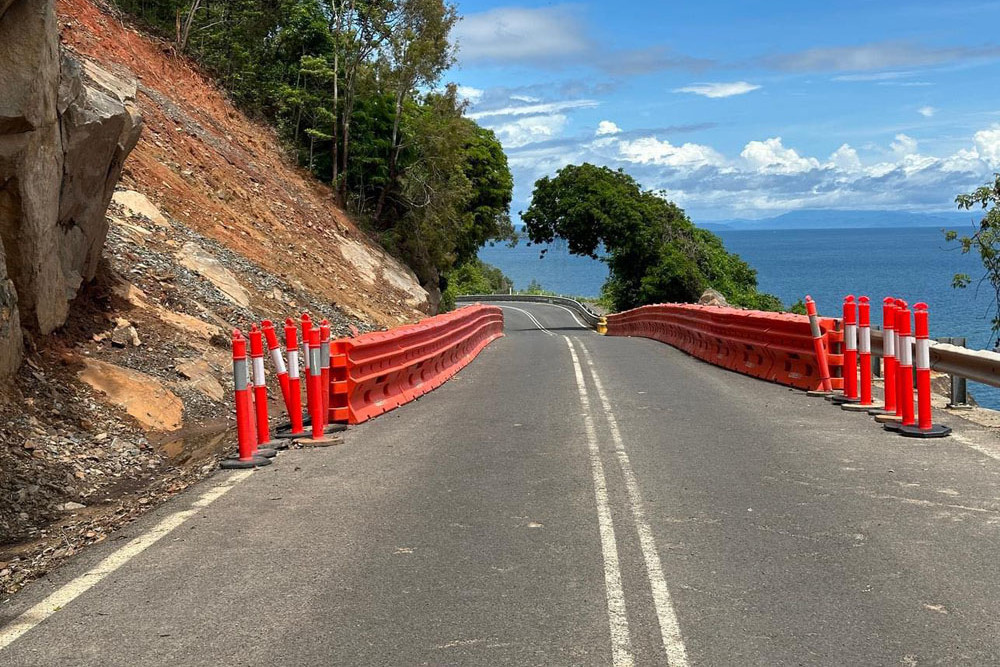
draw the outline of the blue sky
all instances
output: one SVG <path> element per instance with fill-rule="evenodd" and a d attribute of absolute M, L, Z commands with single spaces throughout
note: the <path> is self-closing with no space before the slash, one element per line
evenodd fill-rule
<path fill-rule="evenodd" d="M 803 208 L 900 209 L 927 212 L 954 210 L 954 196 L 986 181 L 1000 165 L 1000 39 L 992 38 L 1000 19 L 1000 2 L 742 2 L 735 0 L 704 0 L 503 4 L 484 0 L 463 0 L 457 4 L 463 19 L 456 29 L 459 63 L 450 74 L 470 103 L 468 115 L 495 131 L 504 144 L 516 180 L 514 212 L 527 207 L 534 180 L 571 163 L 589 162 L 624 168 L 648 188 L 662 189 L 697 220 L 765 217 Z"/>

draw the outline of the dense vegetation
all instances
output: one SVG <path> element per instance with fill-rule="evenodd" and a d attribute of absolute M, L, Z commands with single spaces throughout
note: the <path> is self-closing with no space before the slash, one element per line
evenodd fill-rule
<path fill-rule="evenodd" d="M 557 238 L 566 239 L 571 253 L 597 258 L 602 247 L 611 273 L 604 287 L 605 297 L 619 311 L 650 303 L 697 301 L 708 286 L 719 291 L 734 305 L 765 310 L 782 310 L 782 304 L 775 296 L 758 292 L 756 271 L 737 256 L 726 251 L 720 239 L 711 232 L 695 227 L 682 210 L 659 193 L 645 190 L 628 174 L 605 167 L 584 164 L 562 168 L 554 178 L 544 177 L 536 182 L 531 205 L 522 215 L 531 243 L 550 243 Z"/>
<path fill-rule="evenodd" d="M 959 209 L 966 210 L 978 209 L 984 212 L 977 228 L 969 235 L 961 235 L 956 231 L 946 231 L 946 240 L 958 243 L 963 254 L 974 251 L 978 253 L 984 269 L 982 280 L 989 283 L 994 292 L 994 316 L 992 320 L 992 330 L 995 336 L 1000 332 L 1000 252 L 997 247 L 1000 243 L 1000 174 L 995 174 L 993 182 L 988 182 L 971 193 L 957 195 L 956 200 Z M 953 287 L 964 288 L 971 284 L 973 278 L 967 274 L 956 274 L 953 281 Z M 1000 338 L 996 344 L 1000 347 Z"/>
<path fill-rule="evenodd" d="M 122 9 L 174 42 L 176 50 L 189 53 L 211 72 L 245 111 L 275 124 L 304 167 L 333 186 L 339 203 L 356 214 L 385 245 L 412 267 L 428 290 L 445 286 L 447 273 L 475 258 L 476 252 L 487 240 L 513 238 L 509 212 L 513 183 L 504 153 L 494 134 L 463 116 L 464 105 L 453 86 L 442 86 L 442 76 L 454 60 L 450 32 L 458 18 L 454 7 L 443 0 L 113 0 Z"/>

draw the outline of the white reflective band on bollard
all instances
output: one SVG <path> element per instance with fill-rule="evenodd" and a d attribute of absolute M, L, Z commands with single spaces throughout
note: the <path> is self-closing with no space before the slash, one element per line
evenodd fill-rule
<path fill-rule="evenodd" d="M 277 374 L 282 374 L 287 372 L 285 361 L 280 348 L 271 349 L 272 360 L 275 366 Z"/>
<path fill-rule="evenodd" d="M 862 327 L 860 330 L 860 334 L 859 351 L 863 354 L 871 354 L 871 345 L 870 328 L 866 327 Z M 891 352 L 887 350 L 886 354 L 891 354 Z"/>
<path fill-rule="evenodd" d="M 846 350 L 857 350 L 857 326 L 855 325 L 849 324 L 845 326 L 845 335 L 844 337 Z"/>
<path fill-rule="evenodd" d="M 248 387 L 248 375 L 247 362 L 244 360 L 234 360 L 234 383 L 236 391 L 245 391 Z"/>
<path fill-rule="evenodd" d="M 900 341 L 900 351 L 899 355 L 900 365 L 904 367 L 908 366 L 912 366 L 913 360 L 912 342 L 913 340 L 912 336 L 903 336 Z"/>
<path fill-rule="evenodd" d="M 894 331 L 887 331 L 883 341 L 884 349 L 884 357 L 891 357 L 895 358 L 895 342 L 896 336 Z"/>
<path fill-rule="evenodd" d="M 265 375 L 264 361 L 263 357 L 255 357 L 253 360 L 254 386 L 263 386 L 266 384 Z"/>
<path fill-rule="evenodd" d="M 298 350 L 288 350 L 288 371 L 290 379 L 299 379 L 299 375 Z"/>
<path fill-rule="evenodd" d="M 930 346 L 928 339 L 918 339 L 916 346 L 916 369 L 922 369 L 929 370 L 930 368 L 929 350 Z"/>

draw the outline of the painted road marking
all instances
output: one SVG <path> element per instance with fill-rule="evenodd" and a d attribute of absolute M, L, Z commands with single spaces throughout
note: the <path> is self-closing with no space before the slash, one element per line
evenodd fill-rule
<path fill-rule="evenodd" d="M 191 517 L 229 491 L 238 483 L 253 473 L 252 469 L 232 474 L 220 484 L 207 491 L 188 509 L 171 514 L 143 535 L 135 538 L 99 563 L 96 567 L 66 584 L 39 603 L 24 612 L 5 628 L 0 631 L 0 651 L 100 582 L 106 577 L 157 542 Z"/>
<path fill-rule="evenodd" d="M 624 479 L 633 520 L 637 530 L 660 627 L 662 641 L 670 666 L 683 667 L 688 665 L 687 653 L 676 614 L 663 571 L 654 536 L 645 514 L 644 505 L 636 476 L 625 448 L 624 442 L 609 400 L 586 346 L 579 342 L 603 409 L 615 446 L 615 451 Z"/>
<path fill-rule="evenodd" d="M 513 306 L 501 305 L 500 308 L 510 309 L 521 313 L 525 315 L 535 324 L 537 328 L 547 335 L 552 336 L 557 335 L 547 329 L 536 319 L 534 315 L 527 311 Z"/>
<path fill-rule="evenodd" d="M 622 583 L 617 544 L 611 512 L 606 480 L 583 373 L 577 353 L 570 339 L 564 336 L 572 356 L 577 385 L 584 414 L 584 421 L 587 433 L 589 455 L 597 505 L 599 531 L 603 556 L 607 603 L 612 646 L 613 665 L 622 667 L 634 665 L 635 661 L 632 650 Z"/>

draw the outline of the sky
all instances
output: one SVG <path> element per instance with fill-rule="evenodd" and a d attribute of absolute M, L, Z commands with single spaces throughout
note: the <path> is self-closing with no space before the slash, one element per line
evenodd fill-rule
<path fill-rule="evenodd" d="M 788 1 L 696 0 L 556 3 L 459 0 L 458 62 L 449 75 L 469 104 L 467 115 L 494 131 L 504 145 L 515 180 L 513 213 L 527 208 L 535 180 L 567 165 L 586 162 L 624 169 L 648 189 L 661 189 L 698 221 L 769 217 L 800 209 L 886 209 L 928 212 L 954 211 L 954 197 L 988 181 L 1000 165 L 1000 38 L 993 38 L 1000 21 L 1000 2 Z"/>

